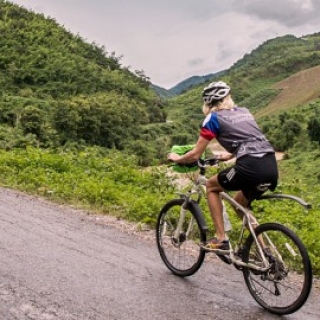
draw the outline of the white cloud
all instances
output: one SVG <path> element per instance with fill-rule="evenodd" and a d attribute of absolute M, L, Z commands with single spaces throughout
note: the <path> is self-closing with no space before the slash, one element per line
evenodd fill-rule
<path fill-rule="evenodd" d="M 154 84 L 169 88 L 188 77 L 196 75 L 202 75 L 223 70 L 229 67 L 244 55 L 268 39 L 287 34 L 293 34 L 299 36 L 320 31 L 320 27 L 317 23 L 320 15 L 320 0 L 226 0 L 222 1 L 212 0 L 116 0 L 14 0 L 13 2 L 43 13 L 54 18 L 68 30 L 74 33 L 78 33 L 89 42 L 95 42 L 100 45 L 104 45 L 108 52 L 114 51 L 117 56 L 123 56 L 122 62 L 126 66 L 131 66 L 131 70 L 144 70 Z"/>
<path fill-rule="evenodd" d="M 302 26 L 308 23 L 315 24 L 319 22 L 320 4 L 319 0 L 267 0 L 269 1 L 261 0 L 243 0 L 241 1 L 233 0 L 234 2 L 235 8 L 245 13 L 250 15 L 254 15 L 263 20 L 269 20 L 276 21 L 286 26 L 292 27 L 293 26 Z"/>

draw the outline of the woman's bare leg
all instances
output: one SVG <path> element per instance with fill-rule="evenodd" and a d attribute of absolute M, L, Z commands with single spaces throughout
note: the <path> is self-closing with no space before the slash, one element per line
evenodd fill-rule
<path fill-rule="evenodd" d="M 207 198 L 208 204 L 212 219 L 216 229 L 216 237 L 221 241 L 225 240 L 226 238 L 225 232 L 224 230 L 223 211 L 223 207 L 222 202 L 220 196 L 220 192 L 224 191 L 223 190 L 223 189 L 219 184 L 217 179 L 217 175 L 215 175 L 208 180 L 206 186 L 207 194 Z"/>

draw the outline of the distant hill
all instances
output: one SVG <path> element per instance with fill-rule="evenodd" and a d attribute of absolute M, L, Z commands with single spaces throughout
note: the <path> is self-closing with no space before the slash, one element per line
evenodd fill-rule
<path fill-rule="evenodd" d="M 155 91 L 155 93 L 161 97 L 162 98 L 169 98 L 171 97 L 169 92 L 170 91 L 166 89 L 156 85 L 152 84 L 150 84 L 151 89 Z"/>
<path fill-rule="evenodd" d="M 176 96 L 185 92 L 196 86 L 219 76 L 223 75 L 225 71 L 220 71 L 222 72 L 207 74 L 209 75 L 198 76 L 194 76 L 190 77 L 183 81 L 179 83 L 170 89 L 168 91 L 170 96 Z"/>
<path fill-rule="evenodd" d="M 211 80 L 218 77 L 223 75 L 226 71 L 220 71 L 220 72 L 208 74 L 209 75 L 199 76 L 193 76 L 186 79 L 169 89 L 165 89 L 161 87 L 154 85 L 152 85 L 157 94 L 163 97 L 168 98 L 176 96 L 181 94 L 200 84 L 202 84 L 211 79 Z"/>

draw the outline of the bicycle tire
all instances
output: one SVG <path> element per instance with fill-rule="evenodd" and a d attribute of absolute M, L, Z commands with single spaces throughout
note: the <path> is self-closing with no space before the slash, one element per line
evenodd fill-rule
<path fill-rule="evenodd" d="M 157 246 L 162 260 L 169 270 L 175 275 L 182 277 L 190 276 L 199 270 L 204 260 L 206 252 L 199 246 L 200 242 L 203 243 L 206 241 L 206 233 L 201 226 L 200 219 L 201 212 L 199 206 L 195 203 L 187 205 L 186 212 L 186 218 L 178 241 L 173 239 L 173 234 L 177 225 L 181 207 L 184 203 L 184 199 L 173 199 L 164 205 L 159 214 L 156 229 L 156 236 Z M 193 229 L 188 239 L 186 231 L 191 218 L 193 218 Z"/>
<path fill-rule="evenodd" d="M 306 248 L 298 236 L 291 230 L 285 226 L 277 223 L 266 223 L 259 226 L 255 229 L 256 236 L 263 237 L 266 245 L 267 245 L 266 235 L 270 238 L 276 248 L 269 248 L 268 258 L 271 267 L 265 272 L 260 272 L 244 266 L 243 273 L 246 284 L 251 294 L 258 304 L 271 313 L 279 315 L 291 314 L 301 308 L 307 300 L 312 287 L 312 268 L 309 256 Z M 256 244 L 251 234 L 246 240 L 243 255 L 243 262 L 247 263 L 249 262 L 258 263 L 260 259 L 256 249 Z M 281 257 L 276 254 L 276 251 L 280 253 Z"/>

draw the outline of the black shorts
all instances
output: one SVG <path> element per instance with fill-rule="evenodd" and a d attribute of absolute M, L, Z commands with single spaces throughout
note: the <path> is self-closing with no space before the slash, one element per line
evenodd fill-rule
<path fill-rule="evenodd" d="M 227 191 L 236 191 L 241 190 L 246 198 L 250 201 L 254 200 L 257 196 L 262 194 L 269 189 L 273 191 L 276 188 L 278 179 L 278 171 L 276 159 L 274 153 L 268 153 L 262 157 L 258 157 L 247 155 L 237 159 L 235 165 L 218 173 L 218 183 Z"/>

